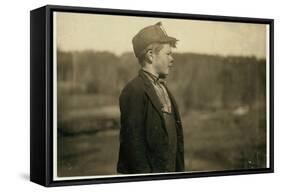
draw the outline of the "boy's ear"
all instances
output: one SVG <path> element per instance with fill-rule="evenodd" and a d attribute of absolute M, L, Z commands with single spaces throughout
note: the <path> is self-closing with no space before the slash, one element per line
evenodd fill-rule
<path fill-rule="evenodd" d="M 153 53 L 151 49 L 149 49 L 146 54 L 146 56 L 147 62 L 152 63 L 153 57 Z"/>

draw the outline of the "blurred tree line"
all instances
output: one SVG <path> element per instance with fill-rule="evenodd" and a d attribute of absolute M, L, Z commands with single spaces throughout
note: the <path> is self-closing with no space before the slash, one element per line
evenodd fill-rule
<path fill-rule="evenodd" d="M 175 96 L 179 105 L 185 106 L 184 110 L 195 109 L 208 109 L 215 110 L 221 108 L 235 107 L 245 105 L 251 107 L 255 105 L 265 105 L 266 83 L 266 63 L 265 59 L 257 59 L 256 57 L 228 56 L 212 55 L 189 53 L 174 53 L 174 65 L 168 78 L 168 86 Z M 118 97 L 122 89 L 128 81 L 135 77 L 140 67 L 133 53 L 128 52 L 118 56 L 110 52 L 81 51 L 67 52 L 58 50 L 57 65 L 59 91 L 70 93 L 109 95 Z"/>

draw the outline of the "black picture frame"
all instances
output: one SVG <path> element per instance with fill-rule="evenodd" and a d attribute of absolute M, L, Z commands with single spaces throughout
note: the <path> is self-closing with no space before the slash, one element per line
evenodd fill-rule
<path fill-rule="evenodd" d="M 141 181 L 154 180 L 173 179 L 203 177 L 235 175 L 264 173 L 274 173 L 274 19 L 223 16 L 209 15 L 203 15 L 180 13 L 156 12 L 133 10 L 107 9 L 99 8 L 79 7 L 48 5 L 30 11 L 30 104 L 30 180 L 41 185 L 50 187 L 57 186 L 90 184 Z M 52 177 L 53 173 L 52 151 L 53 145 L 52 135 L 53 109 L 52 105 L 53 101 L 52 97 L 53 93 L 52 87 L 53 83 L 53 65 L 52 61 L 53 53 L 53 45 L 52 41 L 53 37 L 53 23 L 52 23 L 54 11 L 85 13 L 93 13 L 115 15 L 138 16 L 165 18 L 171 18 L 214 21 L 222 21 L 252 23 L 269 24 L 270 28 L 270 44 L 269 48 L 270 58 L 269 75 L 270 85 L 269 89 L 270 93 L 269 104 L 269 122 L 270 128 L 269 140 L 270 157 L 269 168 L 232 170 L 204 172 L 180 173 L 176 174 L 156 175 L 117 177 L 112 177 L 89 179 L 83 179 L 59 181 L 54 181 Z"/>

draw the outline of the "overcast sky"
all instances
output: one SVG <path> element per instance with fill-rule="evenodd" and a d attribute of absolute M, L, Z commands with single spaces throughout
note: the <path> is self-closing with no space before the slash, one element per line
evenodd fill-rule
<path fill-rule="evenodd" d="M 180 39 L 174 52 L 188 52 L 214 54 L 231 55 L 256 56 L 260 58 L 265 58 L 266 52 L 266 25 L 262 24 L 253 24 L 237 23 L 223 22 L 203 21 L 193 20 L 171 19 L 140 17 L 118 16 L 91 14 L 57 12 L 55 17 L 57 45 L 61 49 L 66 51 L 81 50 L 85 50 L 110 51 L 118 55 L 128 51 L 133 51 L 131 42 L 134 35 L 143 28 L 161 21 L 168 35 Z"/>

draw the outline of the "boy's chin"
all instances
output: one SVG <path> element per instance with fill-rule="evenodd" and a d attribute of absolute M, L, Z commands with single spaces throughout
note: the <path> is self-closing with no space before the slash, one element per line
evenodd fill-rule
<path fill-rule="evenodd" d="M 168 71 L 167 73 L 163 73 L 159 74 L 159 78 L 167 78 L 168 74 Z"/>

